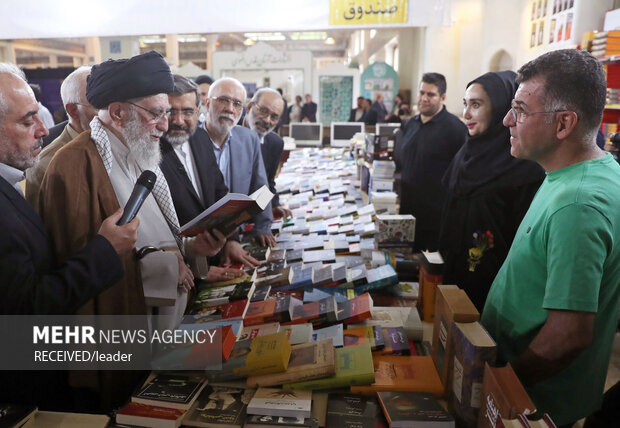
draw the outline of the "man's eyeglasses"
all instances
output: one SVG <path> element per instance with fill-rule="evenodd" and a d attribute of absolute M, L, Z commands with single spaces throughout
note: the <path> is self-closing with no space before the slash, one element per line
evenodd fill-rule
<path fill-rule="evenodd" d="M 216 101 L 222 106 L 227 106 L 231 103 L 235 110 L 240 110 L 244 107 L 242 101 L 235 99 L 230 98 L 226 96 L 220 96 L 218 97 L 211 97 L 212 99 Z"/>
<path fill-rule="evenodd" d="M 534 115 L 539 114 L 552 114 L 566 111 L 568 110 L 563 109 L 548 111 L 543 111 L 527 112 L 519 107 L 512 106 L 510 110 L 514 119 L 518 123 L 524 123 L 527 118 Z"/>
<path fill-rule="evenodd" d="M 170 117 L 171 111 L 172 110 L 162 110 L 158 112 L 155 112 L 142 106 L 132 102 L 126 101 L 126 103 L 132 105 L 141 109 L 151 114 L 152 116 L 152 121 L 154 122 L 158 122 L 165 117 L 166 118 Z"/>
<path fill-rule="evenodd" d="M 272 122 L 276 122 L 279 121 L 280 115 L 274 113 L 265 107 L 261 106 L 256 103 L 257 104 L 254 104 L 257 108 L 260 114 L 264 116 L 268 116 L 271 120 Z"/>
<path fill-rule="evenodd" d="M 197 110 L 188 108 L 179 110 L 174 108 L 173 107 L 170 111 L 170 116 L 173 117 L 178 116 L 176 115 L 180 114 L 185 118 L 190 118 L 197 112 L 195 111 Z"/>

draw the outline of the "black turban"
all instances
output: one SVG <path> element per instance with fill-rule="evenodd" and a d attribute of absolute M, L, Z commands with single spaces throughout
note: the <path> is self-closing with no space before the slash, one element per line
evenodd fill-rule
<path fill-rule="evenodd" d="M 151 51 L 128 59 L 114 60 L 110 59 L 100 64 L 93 66 L 90 74 L 87 79 L 86 97 L 90 104 L 97 109 L 106 108 L 110 103 L 159 94 L 172 92 L 174 85 L 172 75 L 168 65 L 160 54 L 155 51 Z"/>

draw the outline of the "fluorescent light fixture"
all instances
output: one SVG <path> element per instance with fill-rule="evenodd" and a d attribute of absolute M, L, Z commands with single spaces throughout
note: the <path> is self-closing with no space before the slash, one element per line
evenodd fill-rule
<path fill-rule="evenodd" d="M 327 33 L 327 32 L 322 31 L 319 31 L 315 32 L 295 32 L 291 33 L 290 38 L 292 40 L 324 40 L 328 38 Z"/>
<path fill-rule="evenodd" d="M 281 41 L 286 40 L 285 35 L 280 32 L 273 32 L 271 33 L 244 33 L 244 37 L 249 38 L 255 41 Z"/>

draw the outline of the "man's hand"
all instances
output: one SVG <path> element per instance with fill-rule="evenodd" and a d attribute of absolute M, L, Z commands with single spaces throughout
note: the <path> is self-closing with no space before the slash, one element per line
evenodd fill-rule
<path fill-rule="evenodd" d="M 285 207 L 281 205 L 272 209 L 272 213 L 274 218 L 281 218 L 285 219 L 289 217 L 292 217 L 292 211 Z"/>
<path fill-rule="evenodd" d="M 256 234 L 255 238 L 258 244 L 264 247 L 267 246 L 272 247 L 276 245 L 276 242 L 274 237 L 270 234 Z"/>
<path fill-rule="evenodd" d="M 251 256 L 248 251 L 244 250 L 239 242 L 231 240 L 227 242 L 224 248 L 223 257 L 221 264 L 225 266 L 236 263 L 240 263 L 249 268 L 254 268 L 260 266 L 260 262 Z"/>
<path fill-rule="evenodd" d="M 177 253 L 178 260 L 179 264 L 179 269 L 178 286 L 183 289 L 187 294 L 194 285 L 194 277 L 192 272 L 190 268 L 185 263 L 182 256 Z"/>
<path fill-rule="evenodd" d="M 136 217 L 128 224 L 121 226 L 117 226 L 116 223 L 121 217 L 124 210 L 120 207 L 117 211 L 103 221 L 98 231 L 98 233 L 108 240 L 118 254 L 122 255 L 133 250 L 137 239 L 137 231 L 139 223 L 139 219 Z"/>
<path fill-rule="evenodd" d="M 209 270 L 205 280 L 208 282 L 225 281 L 240 277 L 244 274 L 244 271 L 240 269 L 236 269 L 214 266 L 210 266 Z"/>
<path fill-rule="evenodd" d="M 206 230 L 198 235 L 196 236 L 196 240 L 194 246 L 195 252 L 200 255 L 205 256 L 215 256 L 224 246 L 226 242 L 226 237 L 219 231 L 214 229 L 210 232 Z"/>

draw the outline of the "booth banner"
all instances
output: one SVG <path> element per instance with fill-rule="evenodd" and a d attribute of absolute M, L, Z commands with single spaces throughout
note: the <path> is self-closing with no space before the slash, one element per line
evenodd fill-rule
<path fill-rule="evenodd" d="M 349 25 L 361 25 L 406 24 L 408 20 L 407 10 L 408 0 L 330 0 L 329 23 L 332 26 Z"/>

